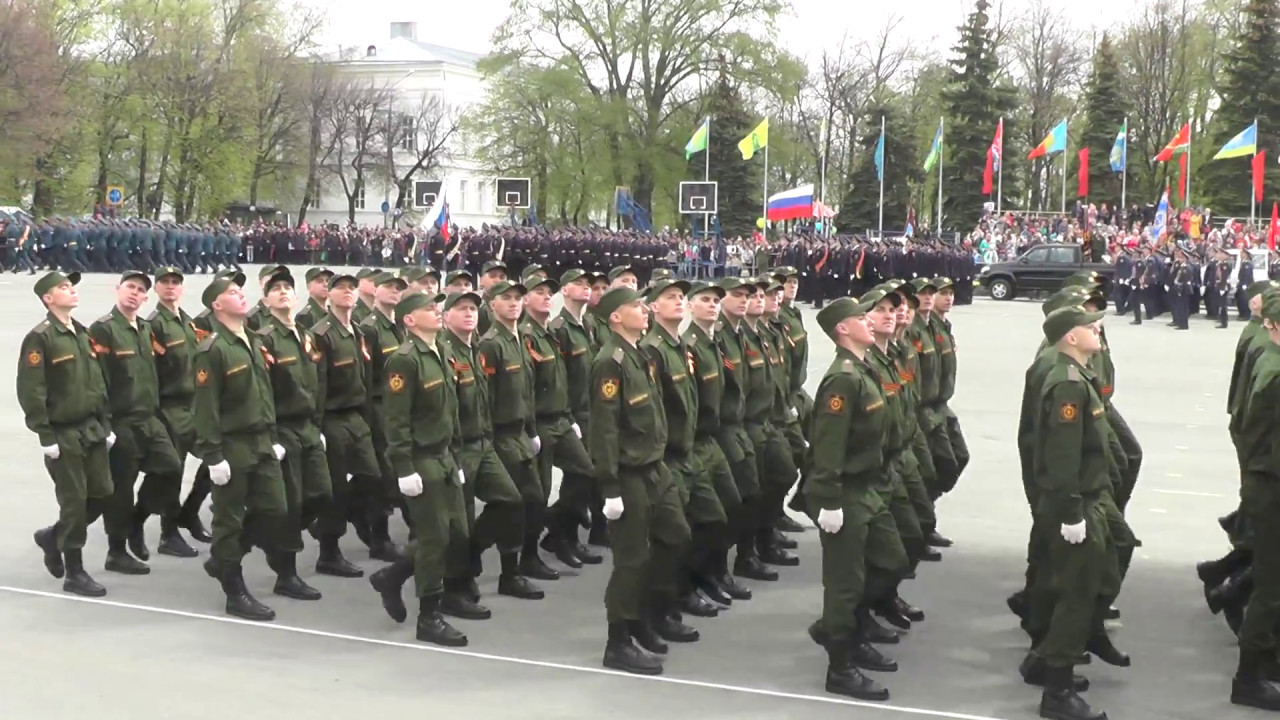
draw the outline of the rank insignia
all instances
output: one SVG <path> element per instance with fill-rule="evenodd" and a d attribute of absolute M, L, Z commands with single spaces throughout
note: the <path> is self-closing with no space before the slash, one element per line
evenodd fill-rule
<path fill-rule="evenodd" d="M 397 373 L 393 373 L 389 375 L 388 382 L 388 386 L 392 393 L 399 393 L 403 391 L 405 387 L 405 380 L 403 376 Z"/>
<path fill-rule="evenodd" d="M 619 385 L 617 381 L 613 379 L 607 379 L 602 383 L 600 388 L 602 397 L 607 400 L 611 400 L 615 398 L 619 391 Z"/>
<path fill-rule="evenodd" d="M 1060 408 L 1060 417 L 1063 422 L 1074 422 L 1078 416 L 1078 409 L 1075 403 L 1063 403 Z"/>

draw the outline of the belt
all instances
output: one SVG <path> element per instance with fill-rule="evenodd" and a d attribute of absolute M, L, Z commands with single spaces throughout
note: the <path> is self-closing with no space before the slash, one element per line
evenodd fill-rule
<path fill-rule="evenodd" d="M 536 422 L 548 424 L 554 423 L 560 421 L 560 420 L 569 418 L 569 414 L 566 411 L 561 413 L 537 414 L 535 417 Z"/>
<path fill-rule="evenodd" d="M 465 438 L 462 440 L 462 444 L 467 446 L 474 445 L 481 445 L 490 438 L 486 436 L 478 436 L 480 437 L 469 438 Z"/>

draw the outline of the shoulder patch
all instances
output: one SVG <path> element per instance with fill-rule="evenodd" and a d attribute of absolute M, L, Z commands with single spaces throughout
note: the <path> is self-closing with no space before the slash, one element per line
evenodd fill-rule
<path fill-rule="evenodd" d="M 480 338 L 482 341 L 487 340 L 491 340 L 497 337 L 497 332 L 496 328 L 490 328 Z"/>
<path fill-rule="evenodd" d="M 270 323 L 267 323 L 253 332 L 256 334 L 265 337 L 269 337 L 273 333 L 274 329 L 274 325 Z"/>
<path fill-rule="evenodd" d="M 212 332 L 197 346 L 197 352 L 205 352 L 212 348 L 218 336 L 217 332 Z"/>
<path fill-rule="evenodd" d="M 330 326 L 330 318 L 327 316 L 317 322 L 311 329 L 313 333 L 319 334 L 323 334 L 327 332 Z"/>
<path fill-rule="evenodd" d="M 1068 381 L 1079 382 L 1083 380 L 1078 368 L 1074 365 L 1070 365 L 1067 370 L 1067 377 Z"/>
<path fill-rule="evenodd" d="M 625 356 L 625 354 L 622 348 L 615 348 L 614 352 L 612 353 L 611 358 L 615 363 L 621 364 L 621 363 Z"/>
<path fill-rule="evenodd" d="M 393 355 L 408 355 L 412 353 L 414 349 L 414 344 L 411 342 L 404 342 L 394 351 Z"/>
<path fill-rule="evenodd" d="M 565 320 L 563 316 L 556 316 L 549 324 L 549 329 L 556 331 L 560 330 L 565 325 Z"/>
<path fill-rule="evenodd" d="M 372 329 L 376 328 L 377 318 L 376 314 L 370 314 L 358 323 L 360 327 L 366 327 Z"/>
<path fill-rule="evenodd" d="M 855 367 L 852 361 L 846 358 L 842 362 L 841 369 L 843 373 L 850 374 L 855 374 Z"/>
<path fill-rule="evenodd" d="M 106 323 L 110 322 L 112 318 L 112 314 L 109 312 L 96 320 L 95 323 Z"/>
<path fill-rule="evenodd" d="M 155 322 L 159 316 L 159 308 L 155 308 L 152 313 L 148 315 L 145 319 L 149 322 Z"/>
<path fill-rule="evenodd" d="M 37 334 L 42 334 L 49 330 L 52 326 L 50 322 L 47 319 L 43 320 L 32 328 L 31 332 Z"/>

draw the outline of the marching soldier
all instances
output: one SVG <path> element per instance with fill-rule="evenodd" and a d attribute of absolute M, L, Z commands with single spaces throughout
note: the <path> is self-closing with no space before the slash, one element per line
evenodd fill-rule
<path fill-rule="evenodd" d="M 352 309 L 351 317 L 353 325 L 358 325 L 374 311 L 376 286 L 373 281 L 374 277 L 380 274 L 380 270 L 368 267 L 359 269 L 355 277 L 357 284 L 356 290 L 358 298 Z"/>
<path fill-rule="evenodd" d="M 603 514 L 609 519 L 614 566 L 605 594 L 608 637 L 603 661 L 604 667 L 645 675 L 660 675 L 666 646 L 662 639 L 689 638 L 676 632 L 675 621 L 668 614 L 657 618 L 657 610 L 671 608 L 676 596 L 675 576 L 678 563 L 690 540 L 677 486 L 663 461 L 668 437 L 662 394 L 654 368 L 636 346 L 648 324 L 640 293 L 630 288 L 614 288 L 603 297 L 594 311 L 609 322 L 611 333 L 592 366 L 591 424 L 588 448 L 604 500 Z"/>
<path fill-rule="evenodd" d="M 400 506 L 407 523 L 412 528 L 410 515 L 404 506 L 403 497 L 396 489 L 395 478 L 386 458 L 385 426 L 383 417 L 384 381 L 383 370 L 387 358 L 396 351 L 403 340 L 403 331 L 393 316 L 395 307 L 408 287 L 405 279 L 388 272 L 382 272 L 371 278 L 374 285 L 374 311 L 360 323 L 359 333 L 369 352 L 370 358 L 368 365 L 369 377 L 367 384 L 369 389 L 368 422 L 372 435 L 372 444 L 380 469 L 379 477 L 366 479 L 370 493 L 370 505 L 367 509 L 371 557 L 389 562 L 396 560 L 404 553 L 390 538 L 388 517 L 392 508 Z"/>
<path fill-rule="evenodd" d="M 327 314 L 328 282 L 333 275 L 333 271 L 323 267 L 314 267 L 306 270 L 305 277 L 307 285 L 308 298 L 305 306 L 297 315 L 295 321 L 297 326 L 308 331 L 321 319 Z"/>
<path fill-rule="evenodd" d="M 47 310 L 46 318 L 34 327 L 23 339 L 17 373 L 17 395 L 28 429 L 37 435 L 46 468 L 52 478 L 60 515 L 55 523 L 34 533 L 35 544 L 43 551 L 45 568 L 54 578 L 64 578 L 63 591 L 88 597 L 102 597 L 108 592 L 84 570 L 82 550 L 87 539 L 87 528 L 101 515 L 114 492 L 108 466 L 108 453 L 116 438 L 112 431 L 105 382 L 88 330 L 70 316 L 79 303 L 75 285 L 81 280 L 79 273 L 64 274 L 54 271 L 42 276 L 34 285 L 35 293 Z"/>
<path fill-rule="evenodd" d="M 507 281 L 508 273 L 506 264 L 499 260 L 490 260 L 482 266 L 480 276 L 477 281 L 480 294 L 485 298 L 491 298 L 490 290 L 498 283 Z M 492 324 L 492 315 L 486 303 L 481 309 L 477 331 L 480 336 L 484 336 L 489 330 Z"/>
<path fill-rule="evenodd" d="M 90 325 L 89 333 L 106 381 L 108 400 L 111 406 L 112 428 L 118 437 L 109 454 L 114 492 L 104 516 L 108 539 L 107 570 L 133 575 L 148 574 L 151 569 L 143 562 L 151 556 L 145 542 L 144 525 L 149 515 L 169 515 L 181 489 L 173 483 L 181 477 L 182 465 L 159 414 L 159 384 L 155 360 L 157 343 L 146 321 L 136 316 L 153 284 L 147 274 L 127 270 L 118 282 L 116 304 L 110 312 Z M 147 480 L 139 489 L 135 505 L 134 488 L 140 470 L 147 473 Z"/>
<path fill-rule="evenodd" d="M 276 434 L 274 401 L 265 351 L 255 337 L 246 333 L 244 323 L 250 309 L 242 288 L 244 277 L 238 273 L 234 278 L 214 280 L 201 295 L 204 306 L 212 311 L 211 334 L 200 343 L 194 360 L 195 378 L 194 417 L 196 436 L 195 454 L 207 464 L 213 488 L 213 540 L 210 557 L 203 566 L 208 574 L 219 581 L 226 596 L 226 614 L 248 620 L 269 621 L 276 617 L 273 610 L 252 596 L 245 585 L 241 562 L 255 544 L 271 557 L 281 550 L 287 527 L 287 500 L 280 464 L 285 454 Z"/>

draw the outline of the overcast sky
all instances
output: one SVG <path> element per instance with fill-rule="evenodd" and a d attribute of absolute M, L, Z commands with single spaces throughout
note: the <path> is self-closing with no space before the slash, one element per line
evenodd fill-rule
<path fill-rule="evenodd" d="M 419 38 L 443 45 L 482 53 L 488 51 L 491 34 L 507 15 L 509 0 L 443 0 L 299 0 L 328 14 L 328 25 L 323 39 L 326 45 L 358 45 L 374 43 L 389 37 L 389 24 L 394 21 L 417 21 Z M 930 43 L 945 51 L 955 40 L 955 27 L 961 24 L 973 0 L 895 0 L 891 2 L 843 3 L 827 0 L 793 0 L 794 15 L 781 20 L 782 43 L 799 56 L 818 57 L 822 48 L 836 48 L 846 31 L 851 39 L 875 37 L 894 14 L 903 20 L 898 31 L 908 34 L 913 43 Z M 1056 7 L 1068 8 L 1082 27 L 1106 28 L 1119 22 L 1139 6 L 1138 0 L 1043 0 Z M 1025 10 L 1037 0 L 1003 0 L 1008 10 Z"/>

